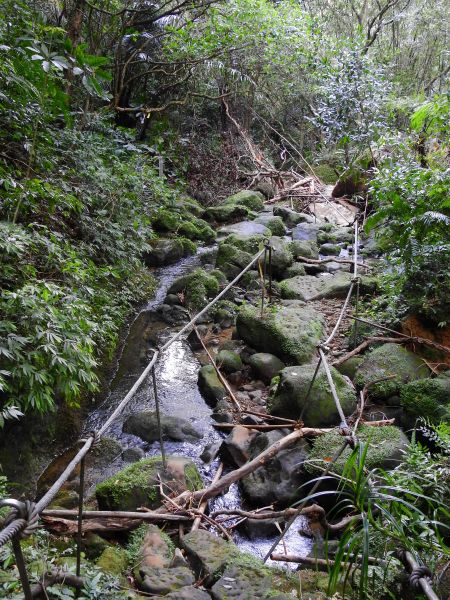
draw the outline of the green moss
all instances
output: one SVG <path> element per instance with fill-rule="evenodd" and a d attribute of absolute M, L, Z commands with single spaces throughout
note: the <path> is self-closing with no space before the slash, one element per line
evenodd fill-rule
<path fill-rule="evenodd" d="M 295 259 L 301 257 L 313 259 L 317 260 L 319 257 L 319 252 L 317 244 L 313 241 L 295 240 L 289 243 L 289 248 L 293 255 Z"/>
<path fill-rule="evenodd" d="M 313 167 L 315 173 L 323 183 L 331 185 L 335 183 L 338 178 L 338 176 L 332 166 L 326 163 L 323 163 Z"/>
<path fill-rule="evenodd" d="M 182 238 L 178 238 L 178 240 L 182 247 L 183 251 L 185 255 L 192 255 L 196 253 L 197 249 L 197 245 L 192 241 L 191 240 L 184 237 L 180 237 Z"/>
<path fill-rule="evenodd" d="M 196 269 L 189 277 L 186 287 L 186 303 L 193 308 L 199 309 L 206 305 L 208 299 L 216 296 L 219 292 L 219 283 L 217 278 L 207 273 L 201 269 Z"/>
<path fill-rule="evenodd" d="M 196 464 L 191 463 L 186 465 L 184 471 L 186 482 L 187 488 L 192 491 L 196 491 L 203 488 L 203 482 L 199 473 L 195 465 Z"/>
<path fill-rule="evenodd" d="M 97 561 L 97 566 L 105 571 L 115 575 L 120 575 L 126 571 L 128 564 L 128 553 L 123 549 L 116 546 L 110 546 L 104 550 Z"/>
<path fill-rule="evenodd" d="M 449 420 L 450 380 L 438 379 L 424 379 L 413 381 L 403 386 L 400 392 L 400 396 L 406 419 L 408 426 L 413 426 L 417 418 L 422 417 L 433 423 L 437 423 L 441 420 Z"/>
<path fill-rule="evenodd" d="M 253 211 L 258 212 L 263 210 L 264 206 L 264 196 L 260 192 L 248 190 L 243 190 L 229 197 L 225 201 L 225 205 L 240 205 L 245 207 Z"/>
<path fill-rule="evenodd" d="M 236 234 L 232 234 L 227 237 L 224 242 L 231 245 L 252 255 L 254 255 L 263 247 L 264 235 L 241 236 Z"/>
<path fill-rule="evenodd" d="M 402 458 L 402 449 L 406 447 L 407 439 L 400 429 L 394 426 L 380 427 L 361 426 L 358 430 L 358 437 L 360 441 L 369 444 L 365 465 L 368 470 L 376 467 L 389 468 L 395 466 Z M 342 447 L 342 437 L 337 430 L 316 438 L 308 460 L 305 464 L 306 470 L 313 474 L 323 473 L 323 466 L 330 464 L 330 458 Z M 331 467 L 332 472 L 342 474 L 346 462 L 352 450 L 347 446 L 340 456 Z"/>

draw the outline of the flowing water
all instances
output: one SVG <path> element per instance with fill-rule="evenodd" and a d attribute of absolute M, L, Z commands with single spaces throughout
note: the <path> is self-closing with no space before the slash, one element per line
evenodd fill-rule
<path fill-rule="evenodd" d="M 187 419 L 203 434 L 203 438 L 195 443 L 164 441 L 166 453 L 187 456 L 195 461 L 205 481 L 210 481 L 215 473 L 218 461 L 206 466 L 199 458 L 205 446 L 224 437 L 212 426 L 211 409 L 205 402 L 198 389 L 197 382 L 198 371 L 201 365 L 186 340 L 178 340 L 162 353 L 156 367 L 158 397 L 162 413 Z M 84 428 L 86 432 L 98 429 L 132 386 L 151 357 L 150 348 L 163 345 L 177 330 L 161 322 L 157 309 L 162 303 L 170 286 L 174 280 L 199 266 L 206 253 L 212 249 L 200 249 L 197 255 L 182 260 L 174 265 L 157 269 L 155 273 L 158 283 L 156 295 L 138 315 L 129 330 L 115 376 L 111 384 L 111 390 L 103 402 L 93 410 L 87 419 Z M 148 444 L 137 437 L 122 432 L 123 423 L 128 415 L 145 410 L 154 410 L 155 404 L 150 377 L 142 386 L 123 412 L 112 425 L 105 435 L 117 439 L 124 448 L 140 447 L 147 457 L 160 454 L 159 442 Z M 233 539 L 240 548 L 261 557 L 266 553 L 275 539 L 277 534 L 250 539 L 236 528 Z M 298 534 L 298 528 L 307 526 L 305 520 L 300 517 L 286 536 L 285 542 L 288 552 L 305 556 L 311 550 L 311 541 L 307 537 Z M 211 509 L 240 507 L 245 508 L 238 484 L 233 484 L 226 493 L 212 501 Z M 101 474 L 102 480 L 127 465 L 119 454 Z M 277 551 L 283 552 L 285 546 L 281 545 Z"/>

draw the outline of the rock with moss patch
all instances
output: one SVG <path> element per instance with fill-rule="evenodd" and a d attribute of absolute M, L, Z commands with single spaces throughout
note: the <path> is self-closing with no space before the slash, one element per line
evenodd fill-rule
<path fill-rule="evenodd" d="M 196 587 L 192 586 L 187 586 L 175 591 L 170 593 L 163 596 L 152 596 L 153 600 L 162 600 L 166 599 L 173 600 L 211 600 L 211 596 L 205 591 Z"/>
<path fill-rule="evenodd" d="M 128 564 L 128 556 L 125 550 L 117 546 L 109 546 L 101 554 L 97 561 L 97 566 L 103 570 L 114 575 L 121 575 L 126 571 Z"/>
<path fill-rule="evenodd" d="M 207 304 L 209 298 L 216 296 L 219 291 L 219 283 L 216 277 L 202 269 L 197 269 L 190 274 L 180 277 L 174 281 L 168 290 L 168 294 L 184 293 L 187 305 L 197 309 L 201 308 Z"/>
<path fill-rule="evenodd" d="M 182 538 L 181 545 L 186 552 L 189 560 L 193 567 L 195 572 L 198 577 L 205 577 L 205 584 L 211 583 L 217 579 L 223 571 L 230 560 L 237 555 L 238 550 L 235 545 L 220 538 L 205 530 L 198 530 L 189 533 Z"/>
<path fill-rule="evenodd" d="M 408 438 L 398 427 L 392 426 L 381 427 L 359 426 L 358 431 L 358 439 L 363 443 L 368 444 L 368 449 L 365 461 L 365 468 L 370 469 L 377 468 L 390 469 L 395 468 L 403 458 L 404 452 L 408 445 Z M 342 446 L 342 437 L 338 431 L 332 431 L 315 439 L 306 468 L 311 474 L 315 475 L 323 472 L 324 466 L 329 466 L 331 471 L 341 475 L 347 460 L 352 451 L 347 445 L 338 459 L 330 466 L 330 457 L 333 457 Z"/>
<path fill-rule="evenodd" d="M 337 256 L 339 255 L 341 251 L 341 247 L 339 245 L 331 243 L 325 243 L 320 246 L 319 251 L 320 255 L 333 255 Z"/>
<path fill-rule="evenodd" d="M 84 535 L 82 541 L 83 549 L 87 558 L 90 560 L 97 559 L 110 545 L 110 543 L 98 535 L 91 531 L 87 531 Z"/>
<path fill-rule="evenodd" d="M 220 380 L 213 365 L 208 364 L 204 366 L 199 370 L 198 377 L 198 385 L 201 393 L 211 406 L 215 407 L 219 401 L 226 397 L 227 393 L 224 386 Z"/>
<path fill-rule="evenodd" d="M 428 420 L 432 423 L 437 423 L 442 420 L 450 422 L 450 378 L 427 378 L 409 382 L 401 387 L 400 394 L 401 403 L 404 410 L 403 421 L 403 425 L 408 428 L 414 426 L 418 418 L 422 417 Z"/>
<path fill-rule="evenodd" d="M 161 457 L 146 458 L 129 466 L 97 485 L 96 490 L 96 498 L 100 510 L 116 510 L 133 511 L 142 505 L 151 508 L 157 508 L 161 503 L 158 475 L 166 487 L 166 493 L 173 492 L 180 493 L 188 489 L 194 490 L 201 488 L 203 484 L 195 464 L 190 460 L 183 457 L 167 456 L 167 467 L 164 472 Z"/>
<path fill-rule="evenodd" d="M 283 280 L 280 284 L 280 288 L 282 297 L 288 299 L 297 299 L 305 301 L 309 301 L 327 298 L 342 298 L 346 296 L 353 276 L 349 273 L 339 272 L 334 274 L 326 273 L 322 273 L 316 276 L 311 275 L 299 276 Z M 374 278 L 362 276 L 360 282 L 360 292 L 363 294 L 375 291 L 377 282 Z"/>
<path fill-rule="evenodd" d="M 270 414 L 296 419 L 302 414 L 302 420 L 312 427 L 321 427 L 338 425 L 340 421 L 339 415 L 328 382 L 325 370 L 322 365 L 316 377 L 308 398 L 306 398 L 310 383 L 313 378 L 316 367 L 315 363 L 297 366 L 287 367 L 280 372 L 279 383 L 269 399 L 268 407 Z M 336 389 L 344 414 L 350 415 L 356 407 L 356 392 L 349 382 L 335 369 L 331 367 L 331 372 Z"/>
<path fill-rule="evenodd" d="M 263 248 L 264 239 L 264 235 L 258 234 L 251 235 L 235 234 L 231 234 L 223 241 L 226 243 L 234 246 L 240 250 L 250 254 L 253 257 L 259 250 Z"/>
<path fill-rule="evenodd" d="M 144 533 L 137 557 L 139 567 L 156 568 L 165 568 L 170 566 L 173 558 L 173 544 L 170 538 L 160 528 L 153 524 L 150 524 L 141 526 Z"/>
<path fill-rule="evenodd" d="M 351 244 L 354 238 L 354 233 L 352 229 L 345 227 L 332 227 L 327 230 L 323 230 L 319 231 L 318 236 L 318 243 L 322 244 L 330 243 L 335 244 L 339 243 L 346 244 L 344 243 Z"/>
<path fill-rule="evenodd" d="M 353 379 L 358 368 L 362 363 L 364 359 L 362 356 L 355 356 L 348 359 L 343 363 L 335 367 L 341 374 L 346 376 L 353 380 Z"/>
<path fill-rule="evenodd" d="M 262 224 L 270 230 L 273 235 L 278 236 L 284 236 L 286 233 L 286 228 L 281 218 L 277 216 L 274 216 L 270 214 L 263 214 L 254 220 L 258 223 Z"/>
<path fill-rule="evenodd" d="M 241 370 L 243 367 L 242 361 L 240 355 L 236 352 L 228 350 L 221 350 L 217 355 L 215 360 L 218 367 L 226 373 L 232 373 Z"/>
<path fill-rule="evenodd" d="M 305 213 L 300 213 L 288 207 L 284 206 L 276 206 L 273 210 L 273 214 L 280 217 L 286 225 L 287 227 L 291 228 L 295 226 L 300 223 L 307 223 L 314 222 L 314 218 L 309 215 Z"/>
<path fill-rule="evenodd" d="M 140 437 L 143 441 L 151 442 L 159 440 L 160 434 L 157 413 L 153 411 L 143 411 L 127 417 L 123 425 L 123 432 L 131 434 Z M 188 421 L 180 417 L 161 414 L 160 419 L 162 433 L 165 439 L 177 441 L 195 442 L 203 437 L 203 434 L 199 431 Z"/>
<path fill-rule="evenodd" d="M 306 272 L 304 263 L 298 262 L 294 262 L 291 266 L 286 269 L 285 273 L 285 277 L 289 279 L 294 277 L 307 275 L 306 274 Z"/>
<path fill-rule="evenodd" d="M 253 505 L 269 505 L 275 502 L 280 505 L 288 505 L 300 497 L 299 488 L 307 479 L 304 467 L 304 463 L 308 456 L 308 443 L 302 440 L 290 448 L 282 450 L 253 472 L 242 479 L 241 484 L 245 496 Z M 285 436 L 289 430 L 277 430 L 258 433 L 251 441 L 249 448 L 249 457 L 252 459 Z"/>
<path fill-rule="evenodd" d="M 251 347 L 260 352 L 275 352 L 281 360 L 300 364 L 309 362 L 315 354 L 316 347 L 323 335 L 324 329 L 324 321 L 323 316 L 312 308 L 304 305 L 304 303 L 296 301 L 289 302 L 269 307 L 261 320 L 259 307 L 248 305 L 243 306 L 238 314 L 236 325 L 237 329 L 237 335 Z"/>
<path fill-rule="evenodd" d="M 227 278 L 234 279 L 252 259 L 252 255 L 240 249 L 235 246 L 225 242 L 219 244 L 216 260 L 216 268 L 222 271 Z"/>
<path fill-rule="evenodd" d="M 288 245 L 295 259 L 307 258 L 316 260 L 319 258 L 319 254 L 318 247 L 315 241 L 308 241 L 294 240 Z"/>
<path fill-rule="evenodd" d="M 258 378 L 267 383 L 269 383 L 286 365 L 278 358 L 274 355 L 269 353 L 255 353 L 249 357 L 247 362 L 251 366 L 252 370 Z"/>
<path fill-rule="evenodd" d="M 210 221 L 214 221 L 218 223 L 228 223 L 248 218 L 251 212 L 248 208 L 242 205 L 232 204 L 221 204 L 223 205 L 208 207 L 205 212 L 205 218 Z"/>
<path fill-rule="evenodd" d="M 357 370 L 354 381 L 357 386 L 362 388 L 366 385 L 381 379 L 385 380 L 370 385 L 370 393 L 372 398 L 378 400 L 386 400 L 393 396 L 398 395 L 404 384 L 426 377 L 429 373 L 428 368 L 419 357 L 399 344 L 390 343 L 382 345 L 368 353 Z"/>
<path fill-rule="evenodd" d="M 191 241 L 185 238 L 176 238 L 172 239 L 159 239 L 151 243 L 151 251 L 144 254 L 143 259 L 145 264 L 152 267 L 157 267 L 174 263 L 186 256 L 194 254 L 196 250 L 195 244 Z"/>
<path fill-rule="evenodd" d="M 273 277 L 282 278 L 287 268 L 291 266 L 293 262 L 293 255 L 290 249 L 290 243 L 284 239 L 273 235 L 270 239 L 270 246 L 272 247 L 271 260 Z"/>
<path fill-rule="evenodd" d="M 251 190 L 241 190 L 241 191 L 229 197 L 225 201 L 225 205 L 242 205 L 255 212 L 263 211 L 264 205 L 264 198 L 263 194 L 257 191 Z"/>
<path fill-rule="evenodd" d="M 182 566 L 178 567 L 167 568 L 159 567 L 144 567 L 140 568 L 140 574 L 142 578 L 140 588 L 147 593 L 153 596 L 157 594 L 165 596 L 178 590 L 184 587 L 192 585 L 195 581 L 194 575 L 189 568 Z"/>
<path fill-rule="evenodd" d="M 218 234 L 221 236 L 235 235 L 240 236 L 266 236 L 264 237 L 270 236 L 271 233 L 269 229 L 263 225 L 254 221 L 246 220 L 235 223 L 231 225 L 227 225 L 222 227 L 218 230 Z"/>
<path fill-rule="evenodd" d="M 313 241 L 317 243 L 317 235 L 319 230 L 319 226 L 315 224 L 309 223 L 301 223 L 295 227 L 292 232 L 292 236 L 293 240 L 308 241 Z"/>

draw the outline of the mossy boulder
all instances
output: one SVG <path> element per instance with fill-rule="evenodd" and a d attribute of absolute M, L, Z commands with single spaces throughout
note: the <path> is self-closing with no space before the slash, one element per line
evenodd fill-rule
<path fill-rule="evenodd" d="M 222 271 L 228 278 L 232 279 L 238 275 L 247 265 L 252 260 L 252 255 L 226 242 L 219 243 L 219 246 L 216 261 L 216 268 Z"/>
<path fill-rule="evenodd" d="M 225 205 L 239 205 L 244 206 L 252 211 L 257 212 L 262 211 L 264 207 L 264 195 L 258 191 L 250 190 L 241 190 L 241 191 L 229 197 L 225 201 Z"/>
<path fill-rule="evenodd" d="M 290 249 L 290 243 L 284 239 L 273 235 L 270 239 L 270 245 L 272 248 L 271 256 L 272 270 L 274 277 L 278 278 L 282 278 L 287 268 L 291 266 L 294 260 L 293 254 Z"/>
<path fill-rule="evenodd" d="M 100 510 L 116 510 L 133 511 L 142 505 L 151 508 L 157 508 L 161 503 L 159 488 L 159 477 L 170 492 L 180 493 L 188 489 L 194 490 L 202 488 L 202 480 L 194 463 L 190 460 L 183 457 L 171 456 L 167 457 L 167 467 L 164 472 L 161 457 L 146 458 L 129 466 L 97 485 L 95 493 L 98 504 Z"/>
<path fill-rule="evenodd" d="M 185 297 L 185 303 L 192 308 L 199 309 L 206 305 L 209 299 L 215 296 L 219 293 L 219 284 L 218 280 L 212 273 L 208 273 L 202 269 L 195 269 L 192 273 L 183 276 L 175 280 L 168 290 L 168 294 L 184 293 Z"/>
<path fill-rule="evenodd" d="M 218 223 L 231 223 L 229 222 L 245 219 L 251 216 L 251 211 L 246 207 L 242 205 L 232 204 L 221 204 L 223 205 L 207 207 L 204 217 L 209 221 L 214 221 Z"/>
<path fill-rule="evenodd" d="M 291 266 L 286 269 L 285 274 L 286 278 L 288 278 L 288 279 L 293 277 L 306 275 L 306 272 L 304 263 L 298 262 L 294 262 Z"/>
<path fill-rule="evenodd" d="M 403 422 L 404 426 L 409 427 L 413 427 L 417 419 L 422 417 L 433 423 L 437 423 L 442 420 L 450 422 L 450 378 L 427 378 L 418 380 L 412 381 L 401 387 L 400 394 L 401 403 L 404 411 Z"/>
<path fill-rule="evenodd" d="M 326 230 L 322 230 L 318 232 L 317 239 L 319 244 L 324 244 L 329 243 L 336 244 L 340 243 L 345 244 L 351 244 L 354 239 L 354 234 L 353 230 L 345 227 L 332 227 Z"/>
<path fill-rule="evenodd" d="M 250 255 L 254 256 L 259 250 L 263 248 L 264 235 L 260 234 L 248 235 L 231 234 L 223 241 L 226 243 L 234 246 L 240 250 L 250 254 Z"/>
<path fill-rule="evenodd" d="M 328 382 L 325 370 L 321 365 L 307 400 L 306 396 L 316 368 L 315 363 L 297 366 L 287 367 L 280 372 L 279 383 L 269 399 L 268 408 L 270 414 L 296 419 L 302 414 L 302 419 L 309 427 L 321 427 L 339 425 L 340 419 Z M 342 408 L 345 415 L 350 415 L 356 407 L 356 392 L 347 380 L 335 369 L 331 367 L 331 373 Z"/>
<path fill-rule="evenodd" d="M 232 373 L 240 370 L 243 368 L 243 364 L 240 355 L 236 352 L 228 350 L 221 350 L 217 355 L 215 359 L 218 367 L 226 373 Z"/>
<path fill-rule="evenodd" d="M 239 553 L 237 547 L 232 543 L 222 539 L 205 530 L 198 530 L 189 533 L 183 537 L 181 544 L 186 553 L 189 560 L 192 565 L 197 576 L 201 576 L 206 578 L 206 583 L 211 583 L 219 578 L 220 574 L 225 568 L 228 562 Z"/>
<path fill-rule="evenodd" d="M 302 276 L 298 276 L 283 280 L 280 284 L 282 298 L 289 299 L 296 299 L 306 301 L 316 300 L 326 298 L 344 298 L 348 292 L 352 277 L 351 273 L 338 272 L 332 275 L 328 273 L 322 273 L 316 276 L 310 275 Z M 360 282 L 360 293 L 364 294 L 373 292 L 376 288 L 377 282 L 375 278 L 362 276 Z"/>
<path fill-rule="evenodd" d="M 248 363 L 257 377 L 267 383 L 268 383 L 286 366 L 279 358 L 272 354 L 268 353 L 255 353 L 248 358 Z"/>
<path fill-rule="evenodd" d="M 185 566 L 179 566 L 170 568 L 160 567 L 141 567 L 140 574 L 142 579 L 139 587 L 145 592 L 149 594 L 153 597 L 157 594 L 165 596 L 170 593 L 174 593 L 186 586 L 191 586 L 195 581 L 194 576 L 190 569 Z"/>
<path fill-rule="evenodd" d="M 209 226 L 207 222 L 189 213 L 185 208 L 178 206 L 172 207 L 162 207 L 152 216 L 152 224 L 154 229 L 159 232 L 171 233 L 180 235 L 192 240 L 214 241 L 216 235 L 213 229 Z"/>
<path fill-rule="evenodd" d="M 177 233 L 182 235 L 191 240 L 200 240 L 206 242 L 213 242 L 216 238 L 216 233 L 207 222 L 202 219 L 193 217 L 191 220 L 187 220 L 181 224 L 177 230 Z"/>
<path fill-rule="evenodd" d="M 304 213 L 300 213 L 288 207 L 284 206 L 276 206 L 273 210 L 274 216 L 279 216 L 283 221 L 287 227 L 291 228 L 300 223 L 305 222 L 311 222 L 311 220 L 315 220 L 311 216 Z"/>
<path fill-rule="evenodd" d="M 263 214 L 258 217 L 255 220 L 256 223 L 261 223 L 269 229 L 273 235 L 278 236 L 284 236 L 286 233 L 286 228 L 283 221 L 280 217 L 269 214 Z"/>
<path fill-rule="evenodd" d="M 156 267 L 171 264 L 186 256 L 194 254 L 196 250 L 196 246 L 192 241 L 185 238 L 175 238 L 173 239 L 158 239 L 151 243 L 151 251 L 144 254 L 143 259 L 147 266 Z"/>
<path fill-rule="evenodd" d="M 208 364 L 204 366 L 199 370 L 198 377 L 198 384 L 200 391 L 205 399 L 211 406 L 215 407 L 219 401 L 226 397 L 227 395 L 226 389 L 220 380 L 213 365 Z"/>
<path fill-rule="evenodd" d="M 110 545 L 101 554 L 97 561 L 97 566 L 103 570 L 114 575 L 120 575 L 125 573 L 128 565 L 128 556 L 125 550 L 117 546 Z"/>
<path fill-rule="evenodd" d="M 262 236 L 267 237 L 271 235 L 270 230 L 262 224 L 251 220 L 247 220 L 243 221 L 240 221 L 233 224 L 222 226 L 218 231 L 218 235 L 224 237 L 224 236 L 233 235 L 243 236 L 247 237 L 252 236 Z"/>
<path fill-rule="evenodd" d="M 336 368 L 341 374 L 346 376 L 348 376 L 352 381 L 358 368 L 362 363 L 364 359 L 362 356 L 355 356 L 348 359 L 343 363 L 337 366 Z"/>
<path fill-rule="evenodd" d="M 319 254 L 317 243 L 315 241 L 307 240 L 294 240 L 288 245 L 293 255 L 296 260 L 301 257 L 306 258 L 318 260 Z"/>
<path fill-rule="evenodd" d="M 337 244 L 329 243 L 325 243 L 320 246 L 319 251 L 320 255 L 332 255 L 337 256 L 341 253 L 341 248 L 342 247 Z"/>
<path fill-rule="evenodd" d="M 428 368 L 418 356 L 399 344 L 389 343 L 377 347 L 366 355 L 363 362 L 357 369 L 354 381 L 357 386 L 362 388 L 366 385 L 381 379 L 385 380 L 370 385 L 370 396 L 376 400 L 386 400 L 393 396 L 398 395 L 405 384 L 426 377 L 429 373 Z"/>
<path fill-rule="evenodd" d="M 408 438 L 398 427 L 392 426 L 381 427 L 359 426 L 357 435 L 360 441 L 369 445 L 364 466 L 368 469 L 376 468 L 391 469 L 396 467 L 402 459 L 404 452 L 408 445 Z M 330 466 L 330 458 L 334 456 L 342 445 L 342 437 L 337 430 L 315 438 L 306 469 L 313 475 L 322 473 L 325 466 Z M 348 445 L 340 456 L 330 468 L 333 473 L 342 474 L 346 462 L 352 451 Z"/>
<path fill-rule="evenodd" d="M 91 560 L 96 559 L 110 546 L 110 543 L 98 535 L 91 531 L 87 531 L 84 535 L 82 540 L 83 550 L 87 558 Z"/>
<path fill-rule="evenodd" d="M 237 335 L 258 352 L 275 352 L 281 360 L 301 364 L 309 362 L 315 354 L 316 347 L 323 335 L 324 329 L 324 321 L 323 316 L 312 308 L 307 306 L 300 302 L 291 301 L 285 304 L 274 305 L 267 308 L 262 319 L 259 307 L 248 305 L 243 306 L 238 314 L 236 323 Z"/>

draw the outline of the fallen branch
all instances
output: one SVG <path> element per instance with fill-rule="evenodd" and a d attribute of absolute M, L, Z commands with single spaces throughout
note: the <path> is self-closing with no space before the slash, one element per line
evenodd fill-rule
<path fill-rule="evenodd" d="M 196 517 L 192 526 L 191 532 L 198 529 L 201 521 L 202 515 L 206 509 L 208 504 L 207 500 L 203 500 L 200 504 L 198 511 L 201 514 Z M 223 464 L 221 461 L 211 483 L 214 484 L 219 480 L 222 474 L 223 470 Z M 213 514 L 212 516 L 213 520 L 214 518 Z"/>
<path fill-rule="evenodd" d="M 45 589 L 56 584 L 61 584 L 61 583 L 79 590 L 83 589 L 84 583 L 84 579 L 68 572 L 58 571 L 49 574 L 45 573 L 42 578 L 42 580 L 31 588 L 31 596 L 34 598 L 43 595 L 47 597 Z"/>
<path fill-rule="evenodd" d="M 333 262 L 345 264 L 349 264 L 354 265 L 354 261 L 350 259 L 339 259 L 334 257 L 330 257 L 325 259 L 313 259 L 305 257 L 299 256 L 295 260 L 299 262 L 304 262 L 308 264 L 323 264 Z M 372 269 L 372 267 L 363 263 L 358 262 L 357 265 L 364 268 L 368 270 Z"/>
<path fill-rule="evenodd" d="M 270 558 L 275 561 L 291 562 L 311 566 L 321 571 L 327 571 L 335 565 L 335 560 L 329 559 L 324 559 L 307 556 L 305 557 L 289 554 L 272 554 Z M 385 566 L 386 562 L 375 557 L 368 557 L 369 564 Z M 356 568 L 360 566 L 356 563 L 340 562 L 340 566 L 346 569 L 350 567 Z M 362 556 L 355 556 L 356 559 L 362 559 Z"/>
<path fill-rule="evenodd" d="M 303 431 L 303 435 L 306 437 L 311 437 L 325 434 L 335 430 L 337 428 L 309 428 L 301 427 L 301 422 L 298 422 L 294 424 L 285 423 L 287 424 L 245 425 L 239 424 L 240 427 L 259 430 L 290 429 L 297 429 Z M 364 425 L 376 427 L 392 425 L 395 419 L 383 419 L 375 421 L 364 421 Z M 215 428 L 228 430 L 236 427 L 236 424 L 222 423 L 214 423 L 213 425 Z"/>
<path fill-rule="evenodd" d="M 373 342 L 382 343 L 407 343 L 411 339 L 399 338 L 390 338 L 374 336 L 368 338 L 354 349 L 348 353 L 332 362 L 331 364 L 335 367 L 345 362 L 352 357 L 357 355 L 370 346 Z"/>

